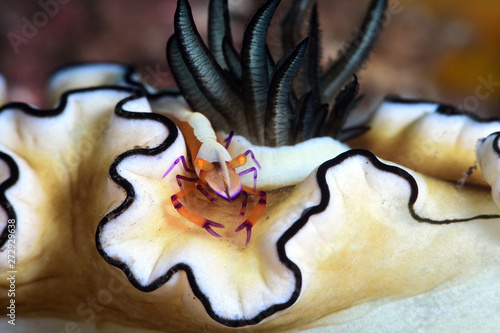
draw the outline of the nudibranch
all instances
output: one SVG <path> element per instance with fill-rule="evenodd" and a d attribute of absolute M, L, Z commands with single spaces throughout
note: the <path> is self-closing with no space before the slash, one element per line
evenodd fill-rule
<path fill-rule="evenodd" d="M 341 332 L 412 331 L 492 331 L 500 326 L 500 209 L 498 205 L 499 146 L 500 123 L 494 119 L 483 120 L 440 103 L 392 98 L 383 101 L 367 124 L 346 129 L 345 120 L 357 100 L 358 82 L 355 74 L 369 53 L 380 28 L 387 1 L 373 0 L 357 35 L 339 60 L 323 72 L 319 65 L 319 26 L 314 1 L 294 0 L 282 21 L 284 57 L 276 63 L 266 44 L 266 30 L 280 1 L 268 0 L 256 11 L 245 32 L 241 52 L 237 52 L 232 44 L 226 0 L 210 0 L 208 48 L 195 28 L 187 0 L 179 0 L 175 20 L 175 33 L 167 42 L 167 57 L 180 91 L 157 91 L 146 85 L 132 68 L 115 64 L 92 64 L 69 67 L 55 74 L 49 85 L 49 98 L 55 106 L 42 111 L 23 103 L 9 103 L 0 108 L 0 229 L 1 304 L 7 311 L 7 320 L 0 322 L 1 331 L 29 331 L 100 332 L 275 331 Z M 201 116 L 195 125 L 209 133 L 212 145 L 218 139 L 225 150 L 218 163 L 228 162 L 250 149 L 256 155 L 244 167 L 259 165 L 256 184 L 251 173 L 241 176 L 242 185 L 266 192 L 267 203 L 247 245 L 244 236 L 233 231 L 246 219 L 240 214 L 245 198 L 211 189 L 195 190 L 178 201 L 198 215 L 225 226 L 215 238 L 178 212 L 173 199 L 188 178 L 204 177 L 191 168 L 206 168 L 202 161 L 190 166 L 191 140 L 182 123 Z M 259 205 L 259 197 L 248 198 L 248 211 Z M 301 40 L 301 25 L 307 20 L 308 39 Z M 222 144 L 232 130 L 236 133 L 227 147 Z"/>

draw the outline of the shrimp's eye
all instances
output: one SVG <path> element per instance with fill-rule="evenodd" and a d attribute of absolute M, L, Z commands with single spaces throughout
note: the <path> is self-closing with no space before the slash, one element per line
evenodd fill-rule
<path fill-rule="evenodd" d="M 245 164 L 247 160 L 245 155 L 243 154 L 241 154 L 230 161 L 229 165 L 234 168 L 237 168 L 244 165 Z"/>
<path fill-rule="evenodd" d="M 204 171 L 208 171 L 212 169 L 213 169 L 213 164 L 205 160 L 200 158 L 196 158 L 195 162 L 195 166 L 199 169 Z"/>

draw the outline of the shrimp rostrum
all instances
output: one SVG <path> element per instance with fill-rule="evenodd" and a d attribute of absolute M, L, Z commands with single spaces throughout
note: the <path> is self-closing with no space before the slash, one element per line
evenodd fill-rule
<path fill-rule="evenodd" d="M 230 136 L 225 146 L 218 142 L 216 135 L 208 119 L 199 112 L 187 112 L 173 119 L 184 136 L 190 154 L 193 170 L 188 167 L 185 156 L 179 156 L 163 176 L 165 178 L 180 161 L 185 170 L 194 176 L 188 177 L 181 175 L 175 176 L 181 190 L 170 197 L 175 208 L 183 217 L 202 228 L 215 237 L 222 237 L 211 228 L 222 228 L 226 226 L 203 217 L 188 207 L 183 205 L 180 200 L 197 189 L 211 201 L 214 199 L 207 190 L 208 187 L 219 197 L 230 202 L 243 195 L 244 196 L 239 216 L 245 216 L 248 194 L 259 196 L 259 200 L 244 222 L 236 228 L 235 233 L 246 228 L 246 245 L 250 242 L 252 228 L 257 222 L 263 213 L 266 205 L 266 193 L 256 189 L 257 170 L 254 166 L 239 173 L 235 170 L 246 164 L 248 154 L 252 157 L 257 167 L 261 168 L 250 149 L 232 159 L 227 149 L 230 143 Z M 252 188 L 241 183 L 240 175 L 254 172 L 254 184 Z M 194 183 L 184 189 L 181 180 Z"/>

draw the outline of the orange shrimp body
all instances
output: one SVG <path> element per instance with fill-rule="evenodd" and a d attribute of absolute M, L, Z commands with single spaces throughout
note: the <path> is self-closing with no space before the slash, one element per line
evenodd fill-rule
<path fill-rule="evenodd" d="M 208 186 L 221 197 L 227 200 L 236 199 L 241 193 L 242 187 L 239 175 L 236 172 L 235 168 L 244 165 L 246 161 L 245 155 L 240 155 L 236 159 L 232 160 L 226 148 L 219 143 L 208 119 L 200 113 L 193 113 L 184 121 L 179 122 L 179 128 L 183 134 L 191 154 L 192 164 L 199 179 Z"/>
<path fill-rule="evenodd" d="M 208 185 L 218 196 L 229 201 L 238 198 L 243 192 L 247 197 L 247 193 L 260 196 L 260 200 L 249 216 L 235 231 L 239 231 L 245 228 L 247 229 L 247 238 L 246 245 L 249 242 L 252 228 L 263 213 L 266 203 L 266 193 L 241 184 L 240 176 L 235 170 L 247 162 L 246 155 L 249 151 L 232 159 L 226 148 L 217 141 L 216 135 L 208 119 L 200 113 L 194 112 L 186 112 L 177 118 L 176 124 L 182 132 L 191 156 L 191 161 L 195 171 L 188 169 L 183 156 L 179 157 L 164 175 L 164 178 L 180 160 L 182 161 L 186 170 L 195 173 L 201 184 L 195 184 L 173 195 L 171 199 L 174 206 L 180 214 L 192 222 L 204 228 L 213 236 L 220 237 L 211 227 L 223 228 L 223 225 L 202 217 L 190 209 L 182 205 L 179 200 L 197 188 L 208 197 L 208 193 L 202 189 Z M 177 179 L 180 186 L 180 179 L 193 181 L 193 179 L 177 175 Z M 246 198 L 241 209 L 241 215 L 244 215 L 246 208 Z"/>

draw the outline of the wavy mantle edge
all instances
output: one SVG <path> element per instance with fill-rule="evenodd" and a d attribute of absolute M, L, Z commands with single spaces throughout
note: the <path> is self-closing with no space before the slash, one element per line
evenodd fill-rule
<path fill-rule="evenodd" d="M 11 187 L 15 185 L 19 178 L 19 169 L 13 158 L 4 152 L 0 151 L 0 159 L 5 162 L 9 170 L 10 175 L 4 182 L 0 183 L 0 206 L 6 211 L 7 220 L 14 220 L 14 230 L 17 230 L 17 216 L 15 212 L 14 208 L 7 198 L 5 192 Z M 8 241 L 8 237 L 10 233 L 8 229 L 9 223 L 6 223 L 5 227 L 0 236 L 0 251 L 4 251 L 6 249 L 4 247 Z"/>
<path fill-rule="evenodd" d="M 22 102 L 10 102 L 0 107 L 0 115 L 8 110 L 14 110 L 17 112 L 21 112 L 29 116 L 40 118 L 56 117 L 62 114 L 65 110 L 67 106 L 69 96 L 75 94 L 103 90 L 127 92 L 136 97 L 147 97 L 148 95 L 136 82 L 131 88 L 115 85 L 108 85 L 77 89 L 68 90 L 62 94 L 56 107 L 45 109 L 40 109 Z M 17 215 L 14 208 L 6 196 L 6 191 L 16 184 L 21 175 L 18 167 L 13 158 L 8 154 L 0 150 L 0 159 L 5 162 L 9 170 L 10 175 L 7 179 L 0 183 L 0 207 L 6 210 L 7 218 L 15 220 L 15 228 L 17 231 Z M 8 239 L 7 224 L 0 234 L 0 251 L 5 251 L 4 247 Z M 123 66 L 126 71 L 125 76 L 127 82 L 135 70 L 130 66 Z M 67 68 L 80 67 L 78 65 L 74 65 Z"/>
<path fill-rule="evenodd" d="M 403 98 L 397 95 L 389 94 L 383 100 L 383 102 L 389 102 L 403 104 L 434 104 L 438 106 L 434 112 L 446 116 L 465 116 L 474 121 L 481 123 L 486 123 L 495 121 L 500 122 L 500 117 L 493 117 L 483 118 L 477 114 L 470 111 L 460 109 L 454 105 L 450 104 L 443 103 L 428 99 L 410 98 Z M 137 82 L 133 81 L 132 74 L 127 74 L 126 78 L 125 78 L 128 83 L 138 86 Z"/>
<path fill-rule="evenodd" d="M 123 213 L 134 201 L 135 192 L 132 184 L 118 174 L 117 167 L 124 159 L 136 155 L 154 156 L 163 152 L 170 147 L 180 134 L 173 122 L 168 118 L 156 113 L 132 112 L 124 110 L 123 106 L 132 100 L 145 97 L 153 99 L 169 95 L 178 95 L 173 92 L 148 93 L 138 82 L 132 80 L 133 68 L 129 67 L 125 77 L 127 82 L 135 87 L 125 88 L 121 86 L 101 86 L 67 91 L 62 94 L 58 106 L 53 109 L 38 109 L 23 103 L 16 102 L 7 104 L 0 108 L 0 113 L 5 110 L 13 108 L 32 116 L 39 117 L 55 117 L 64 112 L 69 95 L 84 92 L 102 90 L 115 90 L 132 94 L 120 101 L 115 108 L 115 114 L 120 117 L 129 119 L 158 121 L 168 128 L 169 134 L 161 144 L 153 148 L 138 148 L 127 151 L 121 154 L 114 160 L 109 169 L 109 177 L 126 191 L 126 198 L 119 206 L 107 214 L 99 223 L 95 236 L 96 246 L 99 253 L 108 263 L 121 269 L 126 275 L 131 284 L 140 291 L 149 292 L 157 289 L 167 282 L 177 271 L 184 271 L 193 292 L 200 301 L 210 317 L 221 324 L 231 327 L 239 327 L 258 324 L 266 318 L 293 305 L 299 297 L 302 286 L 302 275 L 298 265 L 288 258 L 285 249 L 286 244 L 308 221 L 310 217 L 323 212 L 326 208 L 330 199 L 330 194 L 326 179 L 327 170 L 354 156 L 362 156 L 368 159 L 377 169 L 391 173 L 401 177 L 409 183 L 411 191 L 407 206 L 411 215 L 416 221 L 434 224 L 444 224 L 469 221 L 479 219 L 489 219 L 500 218 L 500 215 L 481 215 L 458 219 L 436 220 L 420 216 L 415 212 L 414 205 L 418 197 L 418 185 L 414 177 L 402 168 L 383 163 L 372 153 L 366 150 L 356 149 L 345 152 L 322 164 L 318 168 L 316 178 L 321 194 L 320 204 L 308 208 L 303 211 L 301 217 L 292 224 L 277 241 L 276 246 L 280 261 L 293 273 L 296 279 L 295 290 L 288 301 L 268 307 L 252 319 L 234 320 L 221 317 L 213 311 L 209 298 L 203 294 L 198 286 L 194 273 L 190 266 L 183 263 L 179 263 L 169 268 L 166 273 L 147 286 L 143 286 L 136 280 L 128 266 L 118 260 L 109 257 L 102 248 L 99 239 L 102 228 L 105 224 Z M 10 171 L 10 176 L 0 184 L 0 205 L 6 211 L 8 219 L 16 219 L 15 208 L 11 205 L 6 196 L 5 192 L 16 183 L 20 175 L 19 170 L 13 158 L 0 150 L 0 157 L 7 165 Z M 0 236 L 0 249 L 4 246 L 7 240 L 7 225 Z"/>
<path fill-rule="evenodd" d="M 410 214 L 417 222 L 435 224 L 446 224 L 469 221 L 479 219 L 491 219 L 500 218 L 500 215 L 488 214 L 456 219 L 436 220 L 421 216 L 414 210 L 414 205 L 418 197 L 418 183 L 410 173 L 399 167 L 386 164 L 382 162 L 372 153 L 366 150 L 358 149 L 350 150 L 337 156 L 332 159 L 321 164 L 318 168 L 316 178 L 321 194 L 320 204 L 304 209 L 299 219 L 292 223 L 290 227 L 283 233 L 276 243 L 277 253 L 282 264 L 293 273 L 295 280 L 295 290 L 287 301 L 270 306 L 252 318 L 237 320 L 230 319 L 219 316 L 212 308 L 209 297 L 204 294 L 198 286 L 197 279 L 191 267 L 184 263 L 180 262 L 168 268 L 167 272 L 156 279 L 148 285 L 143 285 L 139 283 L 128 266 L 119 260 L 109 257 L 102 248 L 99 239 L 103 227 L 107 223 L 123 213 L 134 201 L 134 189 L 131 183 L 119 175 L 117 169 L 119 164 L 126 158 L 136 154 L 153 156 L 165 151 L 176 140 L 179 131 L 171 121 L 161 122 L 168 127 L 169 135 L 161 145 L 155 148 L 130 150 L 118 156 L 110 167 L 110 178 L 127 191 L 127 198 L 118 207 L 104 217 L 99 224 L 96 234 L 96 244 L 99 252 L 108 263 L 119 268 L 124 272 L 131 283 L 139 290 L 146 292 L 150 292 L 159 288 L 170 280 L 174 274 L 180 271 L 184 271 L 190 286 L 195 296 L 199 299 L 209 316 L 218 323 L 231 327 L 240 327 L 257 324 L 276 313 L 292 306 L 298 300 L 302 287 L 302 274 L 297 264 L 287 256 L 285 248 L 287 243 L 308 221 L 311 216 L 321 213 L 325 210 L 330 199 L 330 193 L 326 178 L 327 170 L 340 164 L 351 157 L 360 156 L 367 158 L 373 166 L 380 170 L 394 174 L 401 177 L 409 183 L 411 191 L 407 206 Z M 130 97 L 117 104 L 117 114 L 125 114 L 130 113 L 120 108 L 127 102 L 136 97 Z M 156 94 L 149 97 L 156 98 L 162 94 Z"/>

